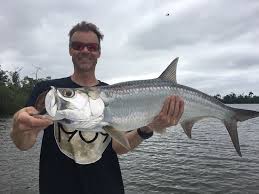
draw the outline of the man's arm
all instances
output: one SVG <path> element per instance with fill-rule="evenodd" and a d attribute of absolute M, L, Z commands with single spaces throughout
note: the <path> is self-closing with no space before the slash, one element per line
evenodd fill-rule
<path fill-rule="evenodd" d="M 140 128 L 141 132 L 146 133 L 150 133 L 154 131 L 160 133 L 162 133 L 165 129 L 165 128 L 177 125 L 184 111 L 184 102 L 180 97 L 176 96 L 169 96 L 165 101 L 161 111 L 160 111 L 159 115 L 157 115 L 151 123 L 144 127 Z M 137 129 L 125 134 L 129 142 L 131 149 L 132 150 L 138 146 L 144 139 L 142 139 L 137 131 Z M 117 154 L 122 154 L 126 153 L 131 150 L 128 150 L 117 142 L 113 140 L 112 145 L 112 146 L 114 150 Z"/>
<path fill-rule="evenodd" d="M 25 107 L 14 114 L 13 119 L 12 130 L 11 128 L 10 136 L 12 140 L 18 149 L 23 150 L 27 150 L 31 148 L 35 143 L 39 132 L 44 129 L 48 126 L 52 124 L 52 121 L 45 117 L 40 115 L 36 117 L 31 115 L 36 114 L 39 112 L 33 107 Z"/>

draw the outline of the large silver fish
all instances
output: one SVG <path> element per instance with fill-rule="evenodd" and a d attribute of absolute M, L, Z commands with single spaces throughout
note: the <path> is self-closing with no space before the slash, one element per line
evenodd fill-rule
<path fill-rule="evenodd" d="M 185 103 L 184 112 L 180 120 L 180 124 L 185 132 L 190 139 L 193 125 L 198 121 L 207 117 L 211 117 L 219 119 L 226 127 L 237 152 L 241 157 L 237 128 L 237 122 L 253 118 L 259 116 L 259 112 L 255 111 L 232 108 L 224 104 L 212 97 L 195 89 L 183 85 L 177 84 L 176 77 L 176 70 L 178 58 L 175 58 L 163 73 L 157 79 L 123 82 L 112 85 L 89 88 L 89 87 L 72 89 L 70 88 L 53 88 L 44 96 L 45 100 L 45 107 L 48 114 L 55 120 L 57 120 L 64 125 L 83 131 L 105 131 L 110 134 L 113 138 L 129 149 L 129 144 L 127 140 L 124 136 L 124 131 L 129 131 L 146 125 L 151 122 L 154 117 L 159 113 L 164 102 L 167 96 L 173 95 L 177 95 L 183 98 Z"/>

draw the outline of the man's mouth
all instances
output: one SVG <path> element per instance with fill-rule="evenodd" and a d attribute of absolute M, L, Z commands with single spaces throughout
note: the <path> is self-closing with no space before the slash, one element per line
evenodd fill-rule
<path fill-rule="evenodd" d="M 85 62 L 92 61 L 92 59 L 86 58 L 79 58 L 79 61 Z"/>

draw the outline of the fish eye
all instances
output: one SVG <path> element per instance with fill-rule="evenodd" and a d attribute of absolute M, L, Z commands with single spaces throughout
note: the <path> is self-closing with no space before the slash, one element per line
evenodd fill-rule
<path fill-rule="evenodd" d="M 75 94 L 75 92 L 73 90 L 69 89 L 65 89 L 62 91 L 62 95 L 65 97 L 72 98 Z"/>

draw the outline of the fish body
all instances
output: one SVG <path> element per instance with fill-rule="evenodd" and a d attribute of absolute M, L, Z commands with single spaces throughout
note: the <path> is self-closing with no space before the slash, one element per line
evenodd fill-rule
<path fill-rule="evenodd" d="M 155 79 L 134 81 L 124 82 L 111 85 L 91 88 L 80 88 L 76 89 L 64 88 L 52 88 L 47 94 L 45 100 L 45 106 L 48 113 L 54 119 L 69 127 L 72 127 L 82 131 L 102 131 L 104 130 L 126 147 L 130 146 L 123 136 L 122 132 L 132 130 L 149 124 L 159 113 L 167 96 L 175 95 L 180 96 L 184 101 L 184 112 L 179 122 L 187 136 L 191 139 L 191 131 L 194 124 L 201 119 L 208 117 L 217 118 L 226 126 L 237 153 L 241 156 L 237 130 L 237 122 L 242 121 L 259 116 L 259 112 L 249 110 L 237 109 L 227 106 L 214 98 L 200 91 L 177 83 L 176 78 L 176 69 L 178 58 L 176 58 L 159 77 Z"/>
<path fill-rule="evenodd" d="M 135 129 L 139 127 L 144 126 L 151 122 L 154 117 L 159 114 L 159 113 L 167 96 L 176 95 L 184 99 L 185 105 L 184 112 L 179 122 L 183 122 L 187 120 L 209 117 L 213 117 L 222 120 L 226 117 L 231 117 L 234 113 L 231 108 L 218 101 L 214 98 L 194 89 L 182 85 L 176 84 L 169 80 L 154 79 L 148 80 L 126 82 L 100 88 L 101 90 L 100 96 L 107 105 L 104 110 L 104 121 L 113 125 L 114 127 L 125 131 Z"/>

